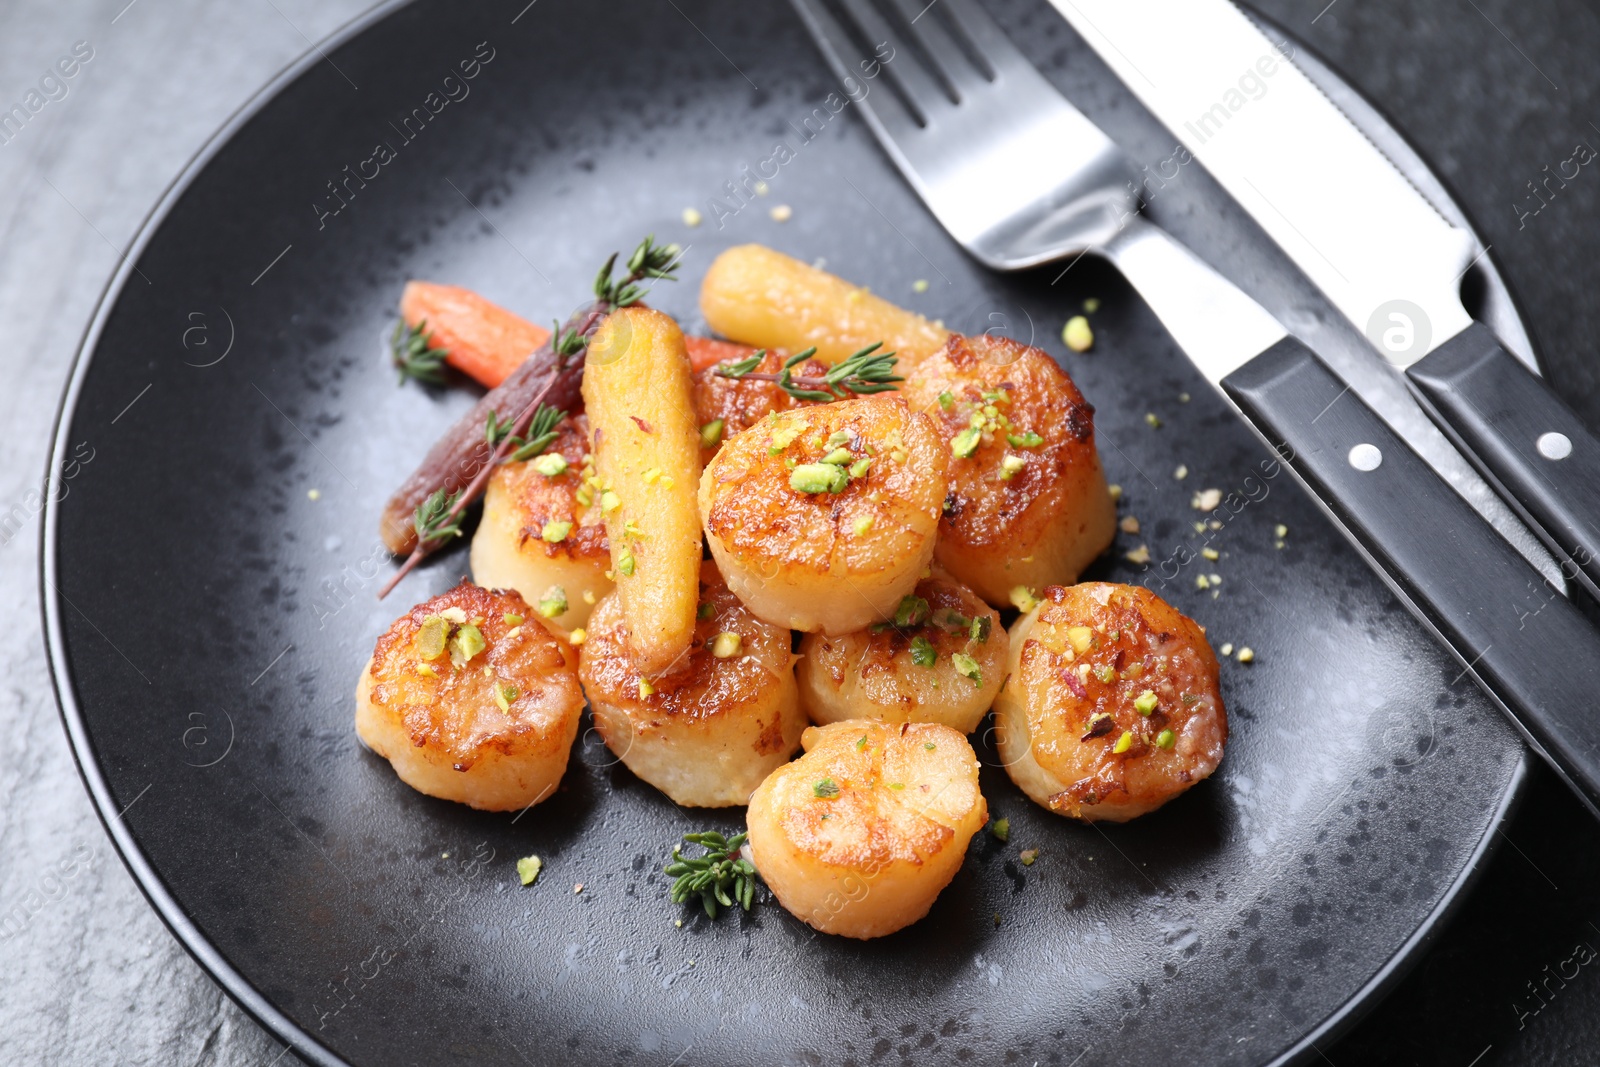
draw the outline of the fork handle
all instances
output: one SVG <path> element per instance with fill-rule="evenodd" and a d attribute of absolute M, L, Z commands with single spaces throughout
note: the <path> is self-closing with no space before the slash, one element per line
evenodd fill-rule
<path fill-rule="evenodd" d="M 1318 498 L 1388 584 L 1444 642 L 1541 755 L 1600 818 L 1600 729 L 1595 716 L 1600 690 L 1600 632 L 1565 598 L 1299 341 L 1287 337 L 1222 380 L 1222 388 Z"/>
<path fill-rule="evenodd" d="M 1407 376 L 1430 414 L 1505 498 L 1518 509 L 1558 556 L 1568 577 L 1582 582 L 1593 596 L 1600 596 L 1600 441 L 1551 388 L 1506 351 L 1488 327 L 1475 323 L 1410 367 Z"/>

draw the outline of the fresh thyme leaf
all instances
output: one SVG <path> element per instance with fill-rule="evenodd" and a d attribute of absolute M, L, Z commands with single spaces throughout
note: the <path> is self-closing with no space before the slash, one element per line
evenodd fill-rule
<path fill-rule="evenodd" d="M 587 345 L 587 337 L 576 329 L 566 328 L 557 320 L 552 331 L 550 344 L 553 353 L 562 360 L 575 356 L 584 351 Z"/>
<path fill-rule="evenodd" d="M 514 449 L 506 458 L 506 462 L 521 462 L 542 454 L 559 435 L 558 425 L 566 416 L 566 411 L 541 404 L 535 412 L 525 437 L 513 439 Z"/>
<path fill-rule="evenodd" d="M 645 238 L 626 261 L 627 276 L 619 281 L 612 278 L 618 256 L 614 254 L 608 259 L 595 280 L 594 291 L 596 298 L 614 309 L 632 306 L 644 296 L 646 291 L 639 283 L 644 280 L 677 280 L 674 274 L 681 251 L 675 244 L 657 245 L 652 235 Z"/>
<path fill-rule="evenodd" d="M 719 907 L 730 908 L 738 905 L 748 912 L 752 906 L 756 875 L 753 865 L 741 855 L 740 850 L 748 835 L 741 833 L 730 839 L 714 831 L 684 835 L 684 842 L 701 846 L 705 851 L 703 855 L 691 858 L 682 855 L 680 846 L 673 846 L 672 860 L 664 869 L 665 873 L 676 878 L 671 890 L 671 902 L 682 904 L 697 896 L 708 918 L 716 919 Z"/>
<path fill-rule="evenodd" d="M 823 376 L 795 375 L 792 370 L 817 354 L 814 347 L 789 356 L 778 373 L 755 371 L 767 353 L 763 349 L 743 359 L 719 365 L 716 372 L 719 376 L 772 382 L 794 399 L 822 402 L 846 399 L 851 395 L 868 395 L 895 389 L 904 378 L 892 374 L 898 358 L 893 352 L 881 353 L 882 342 L 876 342 L 829 368 Z"/>
<path fill-rule="evenodd" d="M 399 379 L 402 385 L 407 378 L 433 384 L 440 384 L 445 381 L 444 366 L 447 350 L 432 346 L 432 335 L 428 332 L 426 320 L 422 320 L 414 328 L 401 320 L 396 325 L 390 339 L 391 357 L 400 375 Z"/>
<path fill-rule="evenodd" d="M 414 527 L 420 544 L 430 544 L 461 536 L 461 514 L 451 515 L 460 496 L 459 492 L 447 496 L 445 489 L 440 489 L 429 496 L 414 512 Z"/>

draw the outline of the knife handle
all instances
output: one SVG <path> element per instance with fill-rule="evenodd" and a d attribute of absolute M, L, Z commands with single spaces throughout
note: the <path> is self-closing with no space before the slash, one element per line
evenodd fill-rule
<path fill-rule="evenodd" d="M 1545 383 L 1505 350 L 1488 327 L 1475 323 L 1408 369 L 1408 377 L 1436 422 L 1474 462 L 1481 472 L 1541 535 L 1557 555 L 1568 578 L 1580 581 L 1600 600 L 1600 441 Z"/>
<path fill-rule="evenodd" d="M 1221 386 L 1334 517 L 1414 614 L 1439 636 L 1511 720 L 1597 816 L 1600 812 L 1600 632 L 1493 528 L 1406 445 L 1300 342 L 1288 337 L 1224 379 Z"/>

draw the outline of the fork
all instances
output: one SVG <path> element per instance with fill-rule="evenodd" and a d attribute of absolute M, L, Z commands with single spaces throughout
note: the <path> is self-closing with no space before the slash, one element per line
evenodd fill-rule
<path fill-rule="evenodd" d="M 870 44 L 894 49 L 882 70 L 894 91 L 859 96 L 858 107 L 885 151 L 944 227 L 976 259 L 997 270 L 1016 270 L 1091 252 L 1110 260 L 1138 291 L 1192 361 L 1283 460 L 1422 623 L 1434 633 L 1596 815 L 1600 817 L 1600 744 L 1591 744 L 1590 710 L 1600 678 L 1600 634 L 1566 598 L 1538 596 L 1531 627 L 1517 608 L 1544 587 L 1544 577 L 1312 353 L 1257 303 L 1138 212 L 1136 172 L 1123 151 L 1044 79 L 973 0 L 791 0 L 837 76 L 849 83 Z M 1263 461 L 1262 474 L 1276 474 L 1275 461 Z"/>

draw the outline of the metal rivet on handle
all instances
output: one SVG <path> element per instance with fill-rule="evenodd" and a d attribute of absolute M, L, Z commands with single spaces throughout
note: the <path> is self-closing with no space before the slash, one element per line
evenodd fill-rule
<path fill-rule="evenodd" d="M 1381 465 L 1383 458 L 1381 451 L 1375 446 L 1369 443 L 1362 443 L 1353 447 L 1348 454 L 1348 461 L 1353 468 L 1366 472 L 1373 471 Z"/>
<path fill-rule="evenodd" d="M 1540 435 L 1535 443 L 1540 454 L 1545 458 L 1554 461 L 1558 461 L 1566 458 L 1572 453 L 1572 442 L 1567 436 L 1559 432 L 1552 431 Z"/>

